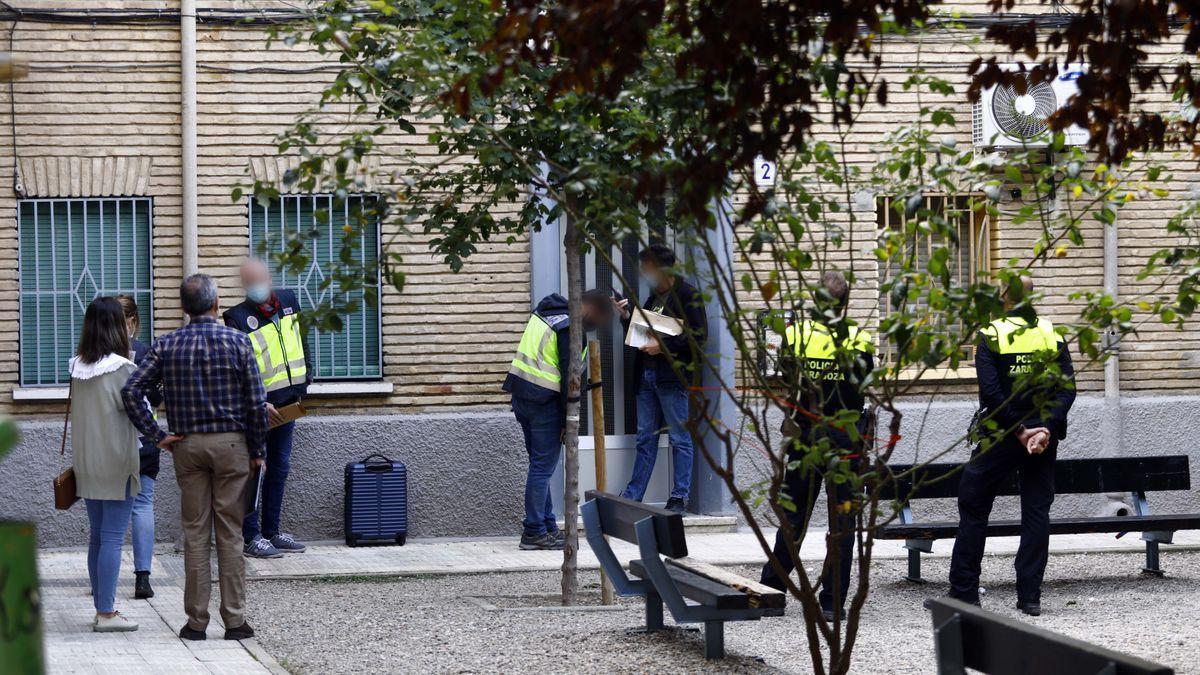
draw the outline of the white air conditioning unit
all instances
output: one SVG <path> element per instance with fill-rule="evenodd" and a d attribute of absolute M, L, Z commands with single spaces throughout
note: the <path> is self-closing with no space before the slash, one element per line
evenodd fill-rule
<path fill-rule="evenodd" d="M 1049 144 L 1050 136 L 1046 119 L 1078 92 L 1077 79 L 1087 68 L 1082 64 L 1062 66 L 1052 83 L 1041 82 L 1028 86 L 1024 94 L 1020 94 L 1011 86 L 994 86 L 983 91 L 973 110 L 973 142 L 976 147 L 997 148 L 1015 148 L 1044 147 Z M 1066 145 L 1085 145 L 1089 138 L 1088 130 L 1073 124 L 1065 130 Z M 1020 71 L 1018 64 L 1005 64 L 1000 67 L 1007 71 Z"/>

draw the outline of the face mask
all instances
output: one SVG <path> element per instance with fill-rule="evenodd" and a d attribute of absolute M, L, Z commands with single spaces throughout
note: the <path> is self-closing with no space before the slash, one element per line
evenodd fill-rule
<path fill-rule="evenodd" d="M 246 288 L 246 297 L 256 304 L 263 304 L 270 298 L 271 292 L 270 286 L 266 284 L 255 284 Z"/>
<path fill-rule="evenodd" d="M 651 289 L 656 289 L 660 286 L 662 279 L 661 274 L 654 272 L 641 272 L 640 276 L 643 282 Z"/>

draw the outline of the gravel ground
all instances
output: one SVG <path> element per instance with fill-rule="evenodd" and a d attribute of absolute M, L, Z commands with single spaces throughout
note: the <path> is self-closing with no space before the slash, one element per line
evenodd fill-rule
<path fill-rule="evenodd" d="M 558 575 L 545 572 L 374 579 L 352 578 L 254 582 L 249 585 L 250 616 L 258 630 L 260 643 L 293 673 L 518 672 L 690 673 L 695 672 L 812 672 L 800 614 L 726 625 L 727 660 L 705 663 L 700 632 L 675 631 L 646 635 L 625 632 L 641 623 L 641 605 L 625 599 L 620 610 L 560 612 L 484 611 L 466 597 L 474 595 L 499 608 L 529 606 L 529 600 L 509 600 L 506 596 L 558 592 Z M 1167 579 L 1141 577 L 1139 556 L 1128 554 L 1091 554 L 1051 556 L 1043 598 L 1044 616 L 1029 619 L 1016 611 L 1011 557 L 985 557 L 983 583 L 990 590 L 983 607 L 1048 629 L 1173 666 L 1178 674 L 1200 673 L 1200 552 L 1170 552 L 1163 555 Z M 903 561 L 878 561 L 855 653 L 855 673 L 934 673 L 931 620 L 920 604 L 924 598 L 946 592 L 947 559 L 926 559 L 924 574 L 940 582 L 919 586 L 902 581 Z M 583 571 L 580 581 L 592 602 L 599 574 Z M 751 577 L 755 570 L 742 568 L 735 571 Z"/>

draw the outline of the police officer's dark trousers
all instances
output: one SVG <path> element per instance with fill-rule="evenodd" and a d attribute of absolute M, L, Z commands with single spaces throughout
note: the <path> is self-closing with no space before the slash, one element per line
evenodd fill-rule
<path fill-rule="evenodd" d="M 1054 498 L 1054 464 L 1057 447 L 1057 439 L 1041 454 L 1031 455 L 1012 434 L 984 453 L 977 450 L 964 468 L 958 492 L 959 525 L 952 556 L 950 574 L 951 590 L 949 596 L 969 602 L 978 602 L 979 579 L 989 517 L 998 491 L 1011 477 L 1014 471 L 1019 471 L 1021 514 L 1020 542 L 1015 561 L 1018 601 L 1023 602 L 1040 602 L 1041 587 L 1048 558 L 1049 530 L 1049 511 Z"/>
<path fill-rule="evenodd" d="M 849 589 L 855 538 L 855 518 L 851 515 L 842 514 L 830 516 L 829 526 L 836 539 L 838 558 L 836 569 L 832 562 L 833 549 L 828 549 L 819 595 L 820 607 L 830 610 L 834 608 L 834 587 L 838 587 L 837 604 L 843 607 Z M 795 537 L 799 538 L 806 532 L 817 499 L 821 493 L 821 487 L 826 484 L 824 473 L 813 468 L 806 471 L 799 466 L 786 471 L 783 488 L 798 508 L 786 514 Z M 784 531 L 781 527 L 777 533 L 773 551 L 786 575 L 791 573 L 795 567 Z M 785 586 L 784 580 L 777 573 L 774 566 L 768 561 L 762 571 L 761 583 L 782 590 Z M 852 499 L 852 491 L 850 483 L 841 483 L 835 487 L 836 503 L 841 504 Z M 800 455 L 789 452 L 789 462 L 800 460 Z"/>

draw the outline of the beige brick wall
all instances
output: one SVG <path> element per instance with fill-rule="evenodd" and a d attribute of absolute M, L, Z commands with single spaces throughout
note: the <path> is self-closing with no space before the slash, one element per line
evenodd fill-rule
<path fill-rule="evenodd" d="M 56 25 L 22 22 L 13 29 L 13 49 L 34 65 L 29 78 L 0 89 L 0 186 L 13 185 L 14 158 L 131 156 L 152 159 L 146 195 L 154 197 L 154 254 L 156 332 L 166 332 L 182 323 L 175 292 L 180 278 L 181 201 L 179 31 L 173 26 Z M 460 273 L 452 273 L 428 252 L 423 235 L 393 229 L 382 234 L 405 257 L 409 283 L 402 294 L 388 288 L 382 297 L 384 376 L 396 389 L 390 397 L 322 400 L 316 405 L 336 411 L 390 411 L 501 406 L 505 398 L 498 388 L 525 319 L 530 294 L 528 242 L 486 244 Z M 231 304 L 236 294 L 236 265 L 248 246 L 245 204 L 230 202 L 231 188 L 247 181 L 250 159 L 275 154 L 273 139 L 299 113 L 311 106 L 332 75 L 321 56 L 308 49 L 267 44 L 267 33 L 260 29 L 201 26 L 198 39 L 199 253 L 201 268 L 219 277 Z M 1184 333 L 1148 327 L 1125 344 L 1122 383 L 1127 389 L 1156 393 L 1194 390 L 1200 378 L 1200 335 L 1194 324 Z M 17 384 L 18 332 L 16 195 L 10 188 L 0 190 L 0 289 L 0 340 L 11 346 L 0 351 L 0 410 L 25 415 L 58 411 L 58 404 L 12 403 L 11 391 Z M 1179 158 L 1173 164 L 1172 200 L 1136 205 L 1121 222 L 1121 293 L 1128 295 L 1144 290 L 1135 275 L 1149 250 L 1167 242 L 1162 235 L 1165 218 L 1196 181 L 1194 165 Z M 916 96 L 900 91 L 904 67 L 917 52 L 910 43 L 881 45 L 893 91 L 888 108 L 865 111 L 847 148 L 850 161 L 866 167 L 877 159 L 873 144 L 898 121 L 914 117 Z M 1039 272 L 1039 282 L 1049 295 L 1044 310 L 1055 319 L 1068 320 L 1075 314 L 1069 291 L 1101 286 L 1100 230 L 1089 224 L 1087 245 Z M 924 66 L 966 90 L 965 66 L 981 48 L 967 34 L 940 33 L 924 39 L 920 52 Z M 865 213 L 853 249 L 840 252 L 841 261 L 853 258 L 864 285 L 856 290 L 855 307 L 862 312 L 873 311 L 875 270 L 864 248 L 874 235 L 874 216 Z M 1000 222 L 997 237 L 1000 255 L 1015 255 L 1030 243 L 1035 232 Z M 963 94 L 955 102 L 958 143 L 970 144 L 970 111 Z M 92 7 L 176 8 L 176 0 L 136 2 L 95 2 Z M 421 147 L 421 135 L 394 134 L 386 139 L 391 150 Z M 1098 373 L 1084 375 L 1084 391 L 1099 391 Z M 210 6 L 278 7 L 277 3 L 237 2 Z M 58 6 L 50 0 L 23 0 L 22 6 Z M 961 3 L 965 11 L 985 11 L 979 2 Z M 926 105 L 939 99 L 924 93 Z"/>
<path fill-rule="evenodd" d="M 176 291 L 181 278 L 181 198 L 179 29 L 172 26 L 105 27 L 19 23 L 14 34 L 14 50 L 34 64 L 29 77 L 15 84 L 17 156 L 22 157 L 152 156 L 147 195 L 154 197 L 155 332 L 161 334 L 183 324 Z M 385 287 L 382 298 L 384 377 L 395 386 L 390 397 L 312 399 L 315 406 L 335 411 L 497 407 L 507 399 L 499 387 L 527 316 L 529 292 L 528 242 L 485 244 L 460 272 L 453 273 L 429 252 L 422 234 L 400 232 L 395 225 L 383 228 L 382 240 L 405 256 L 408 284 L 402 293 Z M 234 185 L 250 183 L 250 158 L 276 155 L 274 139 L 296 116 L 317 102 L 322 87 L 334 77 L 330 61 L 312 50 L 268 43 L 265 29 L 200 26 L 198 33 L 198 146 L 199 266 L 222 282 L 226 306 L 238 300 L 237 265 L 248 249 L 247 203 L 230 201 Z M 0 301 L 1 339 L 14 347 L 0 351 L 0 410 L 22 415 L 56 412 L 62 405 L 11 401 L 18 380 L 18 334 L 16 194 L 4 189 L 0 199 L 0 261 L 0 285 L 9 292 Z M 0 137 L 0 186 L 13 184 L 13 147 L 11 133 Z M 420 142 L 421 137 L 398 134 L 385 139 L 392 154 Z M 108 7 L 174 8 L 177 2 L 96 3 Z M 8 90 L 0 86 L 0 111 L 8 118 Z M 25 2 L 23 6 L 54 6 L 52 2 Z M 344 119 L 347 111 L 333 111 L 334 120 Z"/>

